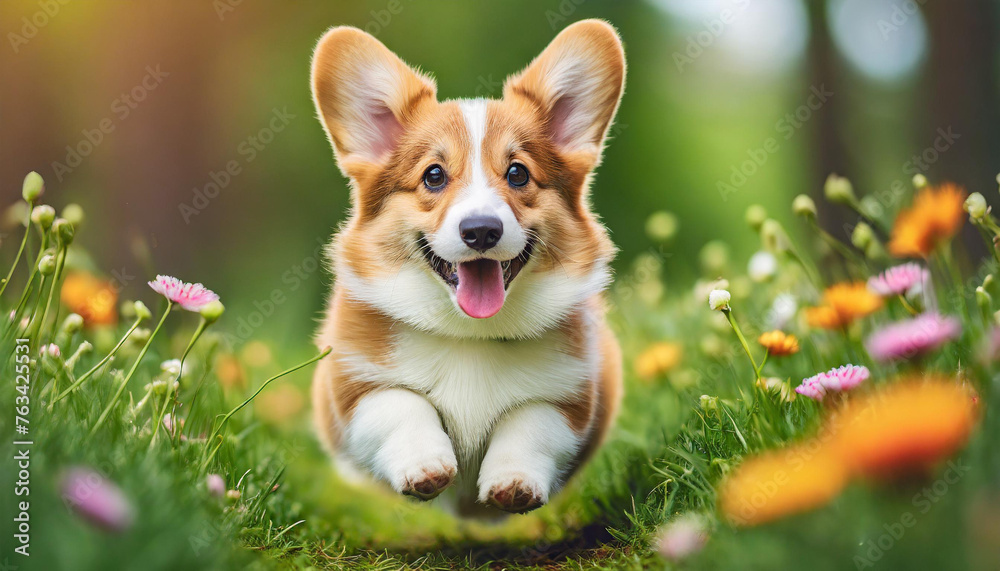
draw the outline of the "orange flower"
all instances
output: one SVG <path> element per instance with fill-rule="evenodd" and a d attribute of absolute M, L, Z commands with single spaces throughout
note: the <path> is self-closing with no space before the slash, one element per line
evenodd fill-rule
<path fill-rule="evenodd" d="M 823 305 L 818 307 L 806 308 L 806 319 L 810 326 L 828 329 L 837 329 L 842 328 L 859 318 L 871 314 L 882 306 L 882 299 L 867 289 L 865 282 L 837 283 L 826 289 L 823 296 Z"/>
<path fill-rule="evenodd" d="M 829 422 L 833 436 L 832 445 L 852 472 L 865 476 L 888 477 L 926 470 L 938 461 L 951 455 L 967 441 L 977 417 L 974 393 L 952 379 L 937 377 L 924 380 L 916 379 L 896 384 L 883 391 L 867 395 L 850 401 L 840 413 Z"/>
<path fill-rule="evenodd" d="M 719 491 L 719 507 L 728 521 L 736 525 L 749 526 L 761 524 L 789 515 L 806 511 L 823 505 L 839 494 L 847 482 L 847 473 L 839 457 L 821 442 L 815 440 L 797 446 L 765 453 L 746 461 L 727 477 Z"/>
<path fill-rule="evenodd" d="M 82 272 L 74 272 L 67 275 L 64 281 L 60 295 L 61 301 L 67 308 L 83 317 L 85 324 L 91 326 L 113 324 L 117 322 L 117 312 L 116 308 L 118 297 L 117 291 L 111 281 L 100 279 L 88 273 Z"/>
<path fill-rule="evenodd" d="M 242 366 L 239 360 L 234 356 L 230 354 L 218 356 L 215 363 L 215 369 L 216 375 L 223 387 L 227 389 L 238 388 L 243 388 L 246 384 L 246 377 Z"/>
<path fill-rule="evenodd" d="M 651 345 L 636 358 L 634 366 L 637 374 L 642 380 L 649 380 L 676 367 L 680 363 L 683 351 L 681 346 L 675 343 L 667 342 L 659 342 Z"/>
<path fill-rule="evenodd" d="M 926 257 L 935 249 L 940 242 L 950 239 L 960 229 L 965 217 L 963 206 L 966 194 L 962 188 L 950 183 L 946 183 L 934 188 L 927 188 L 917 195 L 912 206 L 899 214 L 894 225 L 888 247 L 890 253 L 897 257 Z"/>
<path fill-rule="evenodd" d="M 277 425 L 288 423 L 300 413 L 304 405 L 304 398 L 301 392 L 293 386 L 286 384 L 277 387 L 258 396 L 254 406 L 256 415 L 270 424 Z"/>
<path fill-rule="evenodd" d="M 795 354 L 799 351 L 799 346 L 797 338 L 793 335 L 787 334 L 779 330 L 775 330 L 761 334 L 758 338 L 758 343 L 768 350 L 768 353 L 773 356 L 783 356 Z"/>

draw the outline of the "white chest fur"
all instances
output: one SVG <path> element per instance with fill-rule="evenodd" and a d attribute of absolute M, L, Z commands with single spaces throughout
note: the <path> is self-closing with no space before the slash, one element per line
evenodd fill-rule
<path fill-rule="evenodd" d="M 556 402 L 565 401 L 587 390 L 596 379 L 599 363 L 597 336 L 588 324 L 583 332 L 586 349 L 582 354 L 573 354 L 565 333 L 553 329 L 538 339 L 505 341 L 453 338 L 426 333 L 401 324 L 395 336 L 389 366 L 374 366 L 353 361 L 350 367 L 357 376 L 378 384 L 407 388 L 425 396 L 441 415 L 461 463 L 472 462 L 481 457 L 495 423 L 506 412 L 523 403 L 535 401 Z"/>

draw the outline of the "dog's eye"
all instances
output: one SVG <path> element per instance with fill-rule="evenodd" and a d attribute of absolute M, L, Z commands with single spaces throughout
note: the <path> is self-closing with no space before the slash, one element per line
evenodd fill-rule
<path fill-rule="evenodd" d="M 525 166 L 519 163 L 513 163 L 508 169 L 506 177 L 509 184 L 514 187 L 522 187 L 528 183 L 529 179 L 529 175 Z"/>
<path fill-rule="evenodd" d="M 423 178 L 424 185 L 428 190 L 435 191 L 439 191 L 443 189 L 447 182 L 447 178 L 443 169 L 440 165 L 434 164 L 425 171 Z"/>

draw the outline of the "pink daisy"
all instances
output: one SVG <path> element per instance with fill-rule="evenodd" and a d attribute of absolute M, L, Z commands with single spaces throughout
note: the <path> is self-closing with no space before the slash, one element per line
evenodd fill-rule
<path fill-rule="evenodd" d="M 214 496 L 221 497 L 225 495 L 226 489 L 224 478 L 217 474 L 209 474 L 206 478 L 206 483 L 209 493 Z"/>
<path fill-rule="evenodd" d="M 219 300 L 219 296 L 199 283 L 191 284 L 170 276 L 158 275 L 155 280 L 147 283 L 153 290 L 162 295 L 172 302 L 177 304 L 186 310 L 196 312 L 202 309 L 205 305 Z"/>
<path fill-rule="evenodd" d="M 957 319 L 934 313 L 925 313 L 914 318 L 889 325 L 871 335 L 866 342 L 866 347 L 870 355 L 877 360 L 884 361 L 906 359 L 928 352 L 959 336 L 961 332 L 961 325 Z"/>
<path fill-rule="evenodd" d="M 113 483 L 97 472 L 86 468 L 73 468 L 62 478 L 62 498 L 77 514 L 99 527 L 111 531 L 121 532 L 131 526 L 134 514 L 132 506 L 122 491 Z"/>
<path fill-rule="evenodd" d="M 919 288 L 929 280 L 929 272 L 916 263 L 908 263 L 887 269 L 880 275 L 871 277 L 867 283 L 868 289 L 874 293 L 883 296 L 889 296 L 902 295 L 914 288 Z"/>
<path fill-rule="evenodd" d="M 795 391 L 814 400 L 822 400 L 828 391 L 844 391 L 852 389 L 870 377 L 870 371 L 865 367 L 848 364 L 803 380 L 802 384 Z"/>
<path fill-rule="evenodd" d="M 825 395 L 825 389 L 819 380 L 818 375 L 804 380 L 795 390 L 798 393 L 817 401 L 822 400 Z"/>

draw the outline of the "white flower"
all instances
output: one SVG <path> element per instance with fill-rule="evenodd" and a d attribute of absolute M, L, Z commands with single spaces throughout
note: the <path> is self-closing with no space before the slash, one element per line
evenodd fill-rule
<path fill-rule="evenodd" d="M 161 371 L 167 375 L 170 380 L 174 380 L 181 374 L 181 363 L 179 359 L 171 359 L 161 363 Z"/>
<path fill-rule="evenodd" d="M 719 289 L 715 289 L 710 292 L 709 297 L 709 305 L 712 310 L 720 310 L 725 311 L 730 309 L 729 303 L 731 299 L 731 294 L 727 290 Z"/>
<path fill-rule="evenodd" d="M 777 269 L 777 260 L 774 255 L 766 251 L 757 251 L 750 259 L 748 263 L 748 274 L 751 280 L 759 283 L 768 281 L 775 276 Z"/>
<path fill-rule="evenodd" d="M 797 298 L 792 293 L 783 293 L 776 296 L 772 305 L 767 314 L 767 321 L 772 329 L 786 329 L 789 324 L 795 316 L 798 308 Z"/>

